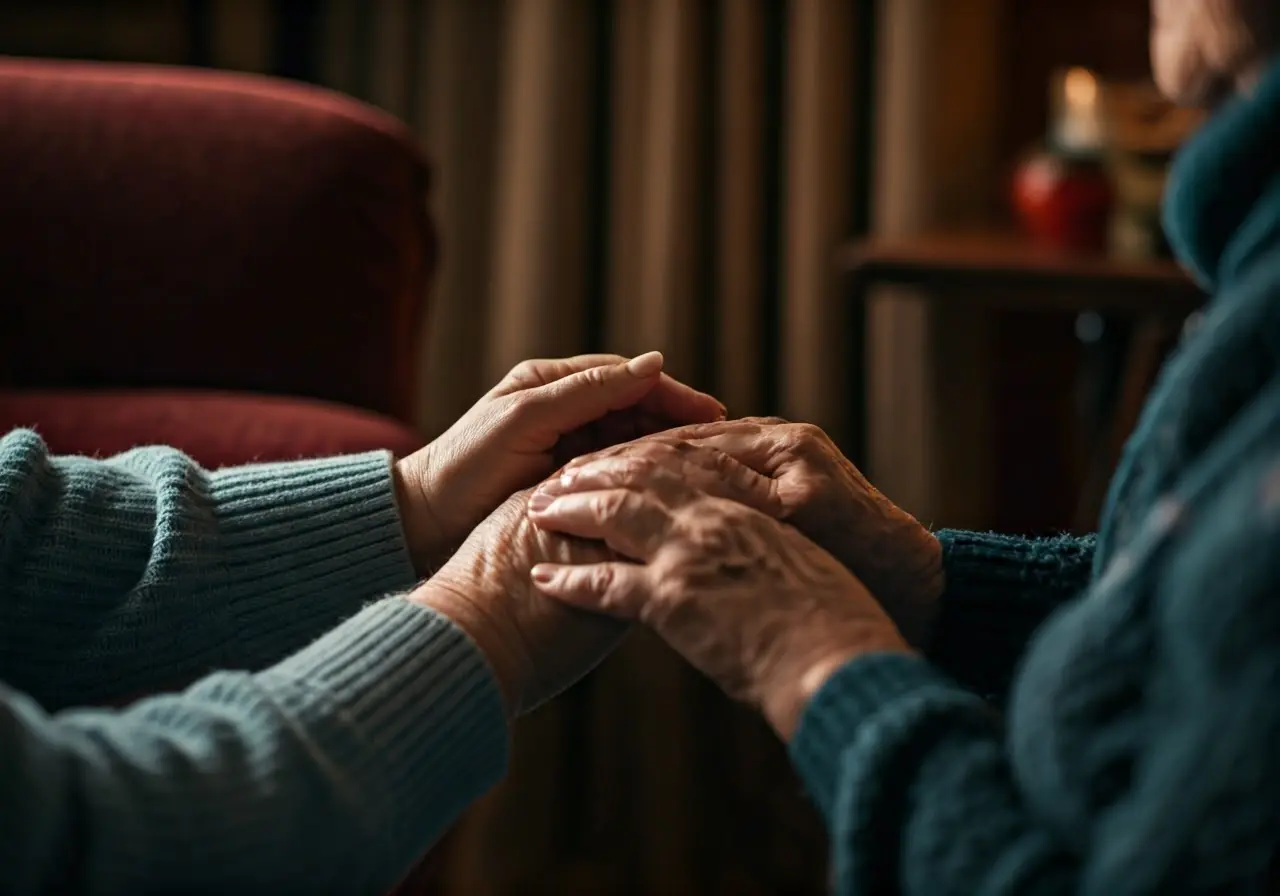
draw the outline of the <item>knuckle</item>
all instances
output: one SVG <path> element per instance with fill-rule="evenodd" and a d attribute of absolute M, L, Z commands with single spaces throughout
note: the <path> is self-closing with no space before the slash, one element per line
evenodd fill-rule
<path fill-rule="evenodd" d="M 609 379 L 609 375 L 610 367 L 602 365 L 588 368 L 580 373 L 582 380 L 588 384 L 597 387 L 605 385 Z"/>
<path fill-rule="evenodd" d="M 623 454 L 629 479 L 639 484 L 651 485 L 669 478 L 673 469 L 678 466 L 678 456 L 671 445 L 658 443 L 652 444 L 636 444 L 633 449 Z"/>
<path fill-rule="evenodd" d="M 807 506 L 821 497 L 825 489 L 825 480 L 821 477 L 813 475 L 805 475 L 796 477 L 790 489 L 792 503 L 798 506 Z"/>
<path fill-rule="evenodd" d="M 595 594 L 606 595 L 612 592 L 615 579 L 613 571 L 607 566 L 599 565 L 592 569 L 588 577 L 588 586 Z"/>
<path fill-rule="evenodd" d="M 514 365 L 508 373 L 506 378 L 517 383 L 525 384 L 537 379 L 537 373 L 539 362 L 537 359 L 526 359 Z"/>
<path fill-rule="evenodd" d="M 818 426 L 813 423 L 805 423 L 791 424 L 791 429 L 794 437 L 799 443 L 806 444 L 818 443 L 827 440 L 826 433 Z"/>
<path fill-rule="evenodd" d="M 598 462 L 613 459 L 626 454 L 624 445 L 614 445 L 576 458 L 570 461 L 566 466 L 575 469 Z"/>
<path fill-rule="evenodd" d="M 831 441 L 823 429 L 813 423 L 802 423 L 788 425 L 785 437 L 782 441 L 784 448 L 794 454 L 800 456 L 811 457 L 817 455 L 830 453 Z"/>
<path fill-rule="evenodd" d="M 645 603 L 640 616 L 640 621 L 649 626 L 660 628 L 671 620 L 678 612 L 682 602 L 688 598 L 688 584 L 677 568 L 666 568 L 657 577 L 649 598 Z"/>
<path fill-rule="evenodd" d="M 656 461 L 660 460 L 669 461 L 678 457 L 681 450 L 680 446 L 685 444 L 682 440 L 659 436 L 655 436 L 633 444 L 635 453 L 640 456 L 644 456 Z"/>
<path fill-rule="evenodd" d="M 636 455 L 627 458 L 631 478 L 638 482 L 650 482 L 661 474 L 663 468 L 662 464 L 655 458 L 651 456 Z"/>
<path fill-rule="evenodd" d="M 718 554 L 724 550 L 728 541 L 728 527 L 733 521 L 732 511 L 726 508 L 734 506 L 731 502 L 714 499 L 698 500 L 689 506 L 684 515 L 683 535 L 686 543 L 692 550 L 691 554 L 701 556 Z"/>
<path fill-rule="evenodd" d="M 638 497 L 627 491 L 615 489 L 608 491 L 594 493 L 589 500 L 589 505 L 592 513 L 599 521 L 607 523 L 614 522 L 627 515 L 627 512 L 633 509 Z"/>
<path fill-rule="evenodd" d="M 708 447 L 704 449 L 704 454 L 712 468 L 719 472 L 733 476 L 739 474 L 744 468 L 732 457 L 724 451 L 717 448 Z"/>
<path fill-rule="evenodd" d="M 510 395 L 503 408 L 502 417 L 508 422 L 518 428 L 529 422 L 540 413 L 539 401 L 531 391 L 522 391 Z"/>

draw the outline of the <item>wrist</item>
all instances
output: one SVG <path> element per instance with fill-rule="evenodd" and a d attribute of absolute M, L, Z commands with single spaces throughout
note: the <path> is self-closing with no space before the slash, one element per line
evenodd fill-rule
<path fill-rule="evenodd" d="M 903 618 L 898 621 L 901 632 L 910 644 L 922 650 L 927 650 L 933 641 L 945 586 L 944 554 L 941 542 L 935 534 L 926 530 L 925 546 L 921 553 L 920 562 L 915 571 L 916 577 L 920 584 L 915 598 L 903 612 Z"/>
<path fill-rule="evenodd" d="M 789 742 L 795 733 L 804 711 L 833 675 L 856 658 L 873 653 L 892 652 L 912 653 L 912 648 L 894 626 L 886 620 L 883 624 L 872 625 L 844 640 L 810 644 L 806 649 L 797 652 L 793 661 L 779 663 L 761 689 L 761 710 L 766 720 L 784 742 Z"/>
<path fill-rule="evenodd" d="M 473 642 L 488 665 L 501 695 L 508 721 L 516 717 L 521 706 L 523 682 L 527 679 L 528 660 L 523 655 L 518 636 L 506 629 L 492 612 L 485 608 L 493 602 L 480 586 L 436 576 L 419 586 L 406 600 L 430 609 L 446 618 L 460 629 Z"/>
<path fill-rule="evenodd" d="M 430 446 L 393 464 L 393 483 L 403 531 L 412 564 L 419 577 L 428 577 L 443 564 L 456 546 L 441 524 L 431 504 L 428 486 Z"/>

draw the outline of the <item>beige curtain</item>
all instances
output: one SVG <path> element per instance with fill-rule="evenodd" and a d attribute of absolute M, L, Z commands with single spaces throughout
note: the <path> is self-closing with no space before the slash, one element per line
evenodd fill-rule
<path fill-rule="evenodd" d="M 510 366 L 522 358 L 604 349 L 627 354 L 661 348 L 672 372 L 722 396 L 735 414 L 780 413 L 820 423 L 841 439 L 853 432 L 845 368 L 853 339 L 833 258 L 836 247 L 848 237 L 855 194 L 853 49 L 859 20 L 851 0 L 612 0 L 389 0 L 374 4 L 335 0 L 326 4 L 323 55 L 327 82 L 380 104 L 416 127 L 437 171 L 434 206 L 445 246 L 423 355 L 421 423 L 430 434 L 441 431 Z M 474 809 L 442 849 L 442 887 L 458 893 L 582 892 L 821 892 L 825 890 L 824 836 L 774 740 L 749 713 L 732 706 L 650 639 L 637 635 L 586 683 L 522 723 L 515 737 L 511 774 L 500 789 Z"/>
<path fill-rule="evenodd" d="M 968 226 L 995 216 L 1005 200 L 991 185 L 1005 182 L 1000 170 L 1001 110 L 1005 97 L 1007 18 L 1013 0 L 891 0 L 880 4 L 875 140 L 874 231 L 879 237 L 905 237 L 925 231 Z M 866 318 L 867 432 L 865 467 L 879 488 L 929 524 L 985 527 L 990 517 L 991 471 L 989 444 L 990 315 L 930 299 L 916 291 L 882 289 L 872 296 Z"/>

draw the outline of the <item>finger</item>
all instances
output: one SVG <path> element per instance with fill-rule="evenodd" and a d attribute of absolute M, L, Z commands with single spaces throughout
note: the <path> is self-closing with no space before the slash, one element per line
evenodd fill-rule
<path fill-rule="evenodd" d="M 728 411 L 719 400 L 708 394 L 697 390 L 669 376 L 664 374 L 655 388 L 640 401 L 638 409 L 661 423 L 659 428 L 664 429 L 675 426 L 711 423 L 725 419 Z"/>
<path fill-rule="evenodd" d="M 761 433 L 775 426 L 788 424 L 785 419 L 773 417 L 747 417 L 735 419 L 696 423 L 669 428 L 658 434 L 659 436 L 690 441 L 721 435 L 734 434 L 744 435 Z"/>
<path fill-rule="evenodd" d="M 650 495 L 668 508 L 676 508 L 699 496 L 698 485 L 686 476 L 678 454 L 673 447 L 663 444 L 635 445 L 636 451 L 595 456 L 568 466 L 555 478 L 542 483 L 533 493 L 553 499 L 565 495 L 586 492 L 612 491 L 622 489 Z M 704 474 L 701 478 L 712 478 Z"/>
<path fill-rule="evenodd" d="M 663 359 L 660 352 L 650 352 L 622 363 L 594 367 L 571 374 L 548 384 L 527 390 L 517 396 L 539 426 L 559 437 L 602 418 L 611 412 L 634 406 L 659 384 Z"/>
<path fill-rule="evenodd" d="M 574 492 L 607 490 L 619 488 L 651 491 L 667 505 L 674 508 L 703 493 L 734 501 L 775 517 L 781 517 L 785 512 L 774 481 L 721 452 L 683 442 L 647 441 L 633 443 L 627 450 L 578 462 L 561 471 L 560 475 L 543 483 L 535 492 L 553 497 Z"/>
<path fill-rule="evenodd" d="M 531 359 L 518 363 L 491 392 L 490 396 L 500 396 L 539 387 L 592 368 L 624 364 L 629 359 L 615 354 L 596 353 L 579 355 L 567 358 L 547 359 Z"/>
<path fill-rule="evenodd" d="M 648 595 L 646 568 L 639 565 L 619 562 L 609 562 L 578 566 L 559 564 L 537 564 L 530 573 L 533 583 L 544 594 L 577 608 L 629 620 L 638 619 L 642 614 Z"/>
<path fill-rule="evenodd" d="M 779 417 L 766 417 L 750 416 L 703 424 L 694 424 L 671 429 L 665 434 L 671 437 L 690 440 L 707 436 L 731 433 L 748 433 L 765 431 L 776 427 L 790 425 L 789 421 Z"/>
<path fill-rule="evenodd" d="M 777 471 L 779 456 L 778 445 L 770 430 L 762 429 L 753 432 L 748 430 L 727 432 L 688 439 L 691 444 L 723 453 L 740 464 L 762 475 L 771 476 Z"/>
<path fill-rule="evenodd" d="M 614 489 L 569 494 L 555 497 L 535 492 L 529 500 L 528 513 L 533 522 L 541 528 L 573 536 L 602 541 L 615 552 L 631 559 L 645 561 L 650 560 L 670 529 L 671 518 L 667 507 L 650 494 L 626 489 Z"/>
<path fill-rule="evenodd" d="M 646 413 L 663 421 L 661 428 L 677 425 L 712 421 L 725 418 L 726 410 L 718 400 L 711 396 L 693 389 L 665 374 L 660 374 L 663 359 L 660 353 L 650 352 L 630 360 L 633 366 L 656 363 L 657 380 L 648 391 L 642 391 L 630 400 L 606 409 L 615 410 L 639 403 Z M 578 376 L 605 369 L 622 370 L 628 363 L 628 358 L 614 354 L 585 354 L 568 358 L 554 359 L 532 359 L 517 364 L 489 394 L 494 397 L 538 389 Z"/>

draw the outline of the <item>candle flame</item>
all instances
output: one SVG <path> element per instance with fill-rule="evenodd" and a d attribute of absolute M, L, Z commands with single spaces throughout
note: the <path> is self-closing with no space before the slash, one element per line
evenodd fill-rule
<path fill-rule="evenodd" d="M 1076 67 L 1068 70 L 1065 74 L 1063 84 L 1064 96 L 1069 106 L 1076 108 L 1085 107 L 1093 105 L 1096 99 L 1098 90 L 1096 79 L 1090 71 L 1084 68 Z"/>

